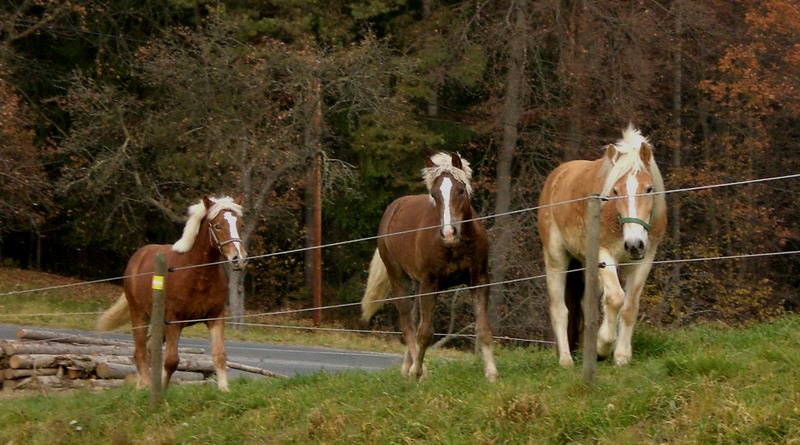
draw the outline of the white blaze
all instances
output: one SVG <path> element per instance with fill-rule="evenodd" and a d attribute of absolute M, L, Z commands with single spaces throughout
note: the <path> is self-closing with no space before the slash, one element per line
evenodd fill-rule
<path fill-rule="evenodd" d="M 637 217 L 636 202 L 635 203 L 636 197 L 635 197 L 638 187 L 638 181 L 635 174 L 629 174 L 626 183 L 627 190 L 628 196 L 629 217 L 635 218 Z"/>
<path fill-rule="evenodd" d="M 232 239 L 239 239 L 240 237 L 238 233 L 237 218 L 232 212 L 224 212 L 223 217 L 227 222 L 229 226 L 229 231 Z M 241 243 L 235 240 L 233 243 L 237 250 L 240 258 L 245 258 L 241 248 Z"/>
<path fill-rule="evenodd" d="M 440 185 L 440 190 L 442 194 L 443 203 L 444 207 L 443 212 L 443 228 L 442 233 L 446 239 L 453 236 L 454 230 L 451 224 L 450 197 L 453 183 L 450 178 L 444 177 Z"/>
<path fill-rule="evenodd" d="M 628 197 L 628 217 L 635 218 L 639 218 L 637 214 L 636 199 L 639 184 L 635 174 L 629 174 L 626 181 L 626 186 Z M 624 239 L 628 241 L 640 240 L 647 241 L 647 232 L 641 224 L 631 223 L 623 224 L 623 233 Z"/>

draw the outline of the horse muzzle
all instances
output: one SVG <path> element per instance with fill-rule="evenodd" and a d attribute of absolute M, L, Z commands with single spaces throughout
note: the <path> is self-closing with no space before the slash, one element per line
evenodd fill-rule
<path fill-rule="evenodd" d="M 645 241 L 641 239 L 636 239 L 632 240 L 624 240 L 624 248 L 630 260 L 641 260 L 645 256 L 647 245 Z"/>
<path fill-rule="evenodd" d="M 448 246 L 458 244 L 460 241 L 460 227 L 457 225 L 446 225 L 441 227 L 439 232 L 440 238 L 444 245 Z"/>
<path fill-rule="evenodd" d="M 247 254 L 240 242 L 241 241 L 234 241 L 222 247 L 223 252 L 222 252 L 233 270 L 242 270 L 246 265 L 248 261 Z"/>
<path fill-rule="evenodd" d="M 232 258 L 229 258 L 228 260 L 233 270 L 240 270 L 244 269 L 247 264 L 248 260 L 246 257 L 241 257 L 237 255 Z"/>

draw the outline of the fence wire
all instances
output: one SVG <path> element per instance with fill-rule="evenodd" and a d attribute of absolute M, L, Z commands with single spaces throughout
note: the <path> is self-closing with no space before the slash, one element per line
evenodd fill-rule
<path fill-rule="evenodd" d="M 435 229 L 440 226 L 436 225 L 396 232 L 324 244 L 319 245 L 262 254 L 248 257 L 248 261 L 303 252 L 311 250 L 327 248 L 374 240 L 381 238 Z M 786 175 L 698 186 L 666 190 L 661 192 L 655 191 L 650 193 L 635 195 L 640 196 L 678 193 L 752 184 L 791 179 L 800 177 L 800 173 Z M 120 280 L 127 278 L 152 275 L 152 271 L 135 274 L 125 275 L 102 279 L 29 289 L 4 292 L 0 293 L 0 297 L 45 291 Z M 544 205 L 527 207 L 515 210 L 472 218 L 461 222 L 478 221 L 524 213 L 546 208 L 570 204 L 587 200 L 588 196 Z M 169 272 L 216 265 L 228 263 L 226 261 L 213 262 L 169 268 Z M 619 199 L 623 197 L 603 197 L 604 200 L 611 200 Z"/>

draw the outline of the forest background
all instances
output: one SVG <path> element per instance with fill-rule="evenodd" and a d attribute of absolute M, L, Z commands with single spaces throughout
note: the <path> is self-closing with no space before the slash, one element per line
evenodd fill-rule
<path fill-rule="evenodd" d="M 458 151 L 475 167 L 473 205 L 481 216 L 535 206 L 545 175 L 562 160 L 598 157 L 630 121 L 652 140 L 668 189 L 791 174 L 800 172 L 800 4 L 795 0 L 614 0 L 468 1 L 400 0 L 315 1 L 91 0 L 9 0 L 0 5 L 0 260 L 3 264 L 91 279 L 120 276 L 128 257 L 143 243 L 173 243 L 179 236 L 186 208 L 204 194 L 243 195 L 247 211 L 244 235 L 251 255 L 308 246 L 312 212 L 315 156 L 322 158 L 323 243 L 373 236 L 384 207 L 399 195 L 425 192 L 419 173 L 425 156 L 440 150 Z M 642 300 L 642 318 L 662 327 L 710 319 L 734 322 L 768 318 L 799 309 L 800 270 L 796 256 L 655 266 Z M 798 250 L 799 183 L 791 180 L 668 195 L 669 235 L 661 247 L 658 260 Z M 310 306 L 308 256 L 301 253 L 256 259 L 234 285 L 249 310 Z M 485 221 L 492 237 L 492 282 L 544 273 L 533 211 Z M 526 337 L 545 336 L 549 332 L 543 279 L 492 287 L 493 318 L 496 334 Z M 359 301 L 374 244 L 374 240 L 323 250 L 324 304 Z M 437 331 L 458 329 L 472 321 L 470 299 L 459 293 L 440 299 Z M 359 314 L 352 309 L 324 313 L 325 320 L 354 326 Z M 392 327 L 393 311 L 384 311 L 372 322 L 375 327 Z"/>

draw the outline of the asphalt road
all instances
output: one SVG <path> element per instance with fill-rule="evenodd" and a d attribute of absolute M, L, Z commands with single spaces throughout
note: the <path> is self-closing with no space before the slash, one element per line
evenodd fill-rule
<path fill-rule="evenodd" d="M 226 350 L 229 361 L 258 367 L 289 376 L 323 371 L 328 372 L 335 372 L 358 369 L 371 371 L 399 365 L 401 357 L 396 354 L 356 351 L 324 348 L 232 341 L 225 341 Z M 210 346 L 207 339 L 180 338 L 180 346 L 203 347 L 210 355 Z M 16 330 L 23 326 L 0 324 L 0 339 L 16 339 Z M 104 333 L 102 337 L 132 341 L 131 335 L 117 333 Z M 92 332 L 73 330 L 44 328 L 44 329 L 72 334 L 77 334 L 93 336 Z M 229 377 L 234 378 L 238 376 L 252 377 L 254 374 L 229 370 Z"/>

